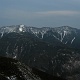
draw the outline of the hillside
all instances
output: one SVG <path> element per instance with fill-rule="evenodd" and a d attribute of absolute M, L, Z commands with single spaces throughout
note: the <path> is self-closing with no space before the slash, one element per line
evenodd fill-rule
<path fill-rule="evenodd" d="M 28 27 L 24 25 L 19 25 L 15 26 L 9 26 L 1 27 L 0 30 L 1 37 L 0 38 L 0 55 L 3 56 L 12 58 L 18 60 L 23 63 L 25 63 L 25 64 L 35 68 L 46 73 L 50 74 L 54 76 L 65 78 L 69 80 L 75 80 L 80 79 L 79 77 L 80 73 L 79 68 L 80 70 L 80 50 L 79 48 L 80 44 L 79 40 L 80 38 L 79 33 L 80 35 L 80 30 L 78 29 L 67 26 L 64 26 L 56 28 L 45 28 L 47 27 L 42 28 Z"/>

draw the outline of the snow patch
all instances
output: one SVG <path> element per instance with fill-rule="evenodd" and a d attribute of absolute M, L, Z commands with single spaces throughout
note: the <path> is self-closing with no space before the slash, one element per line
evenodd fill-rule
<path fill-rule="evenodd" d="M 64 31 L 63 39 L 67 34 L 67 31 Z"/>
<path fill-rule="evenodd" d="M 13 59 L 16 59 L 17 57 L 18 56 L 14 56 Z"/>
<path fill-rule="evenodd" d="M 44 35 L 46 32 L 47 31 L 43 31 L 41 32 L 42 38 L 43 40 Z"/>
<path fill-rule="evenodd" d="M 67 41 L 64 43 L 67 44 Z"/>
<path fill-rule="evenodd" d="M 62 33 L 60 33 L 61 37 L 61 42 L 62 42 L 64 38 L 67 34 L 67 31 L 64 31 L 62 36 Z"/>
<path fill-rule="evenodd" d="M 63 40 L 62 33 L 60 33 L 61 37 L 61 43 Z"/>
<path fill-rule="evenodd" d="M 23 31 L 24 25 L 20 25 L 19 30 L 21 33 Z"/>
<path fill-rule="evenodd" d="M 3 37 L 4 33 L 3 31 L 1 34 L 1 37 Z"/>
<path fill-rule="evenodd" d="M 75 39 L 75 37 L 74 37 L 71 42 L 71 45 Z"/>
<path fill-rule="evenodd" d="M 36 35 L 38 38 L 38 34 L 41 34 L 41 38 L 43 39 L 44 35 L 48 30 L 46 28 L 46 30 L 39 28 L 41 29 L 33 28 L 31 27 L 30 29 L 32 33 Z"/>
<path fill-rule="evenodd" d="M 57 40 L 61 40 L 58 38 L 54 35 L 53 35 Z"/>

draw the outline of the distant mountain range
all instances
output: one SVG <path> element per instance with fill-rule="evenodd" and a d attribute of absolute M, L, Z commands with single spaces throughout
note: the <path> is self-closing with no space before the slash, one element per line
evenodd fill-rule
<path fill-rule="evenodd" d="M 53 44 L 56 43 L 57 43 L 57 45 L 55 44 L 57 47 L 58 43 L 61 44 L 59 43 L 67 44 L 72 47 L 76 47 L 79 48 L 80 46 L 80 41 L 79 43 L 80 39 L 80 29 L 78 29 L 67 26 L 58 27 L 54 28 L 46 27 L 40 28 L 32 27 L 28 27 L 24 25 L 18 25 L 14 26 L 15 25 L 11 26 L 5 26 L 0 28 L 1 37 L 4 37 L 2 36 L 6 33 L 23 33 L 27 32 L 42 40 Z"/>
<path fill-rule="evenodd" d="M 11 26 L 5 26 L 0 28 L 0 55 L 3 56 L 10 57 L 16 59 L 20 60 L 19 61 L 24 63 L 32 67 L 34 67 L 44 72 L 51 74 L 51 75 L 60 77 L 65 78 L 69 80 L 79 80 L 80 78 L 80 60 L 80 29 L 73 28 L 68 26 L 56 27 L 57 28 L 44 27 L 42 28 L 30 27 L 23 25 L 18 25 L 14 26 L 15 25 Z"/>

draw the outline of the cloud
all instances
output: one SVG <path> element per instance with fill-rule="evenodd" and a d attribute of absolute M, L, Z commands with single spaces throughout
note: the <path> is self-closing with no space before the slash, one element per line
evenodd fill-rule
<path fill-rule="evenodd" d="M 80 14 L 80 12 L 78 11 L 47 11 L 43 12 L 36 12 L 37 14 L 45 16 L 50 16 L 54 15 L 61 16 L 69 16 L 76 15 Z"/>
<path fill-rule="evenodd" d="M 6 11 L 0 12 L 0 17 L 4 18 L 13 19 L 33 19 L 46 17 L 57 16 L 64 16 L 62 17 L 66 16 L 64 17 L 69 16 L 69 17 L 72 16 L 76 16 L 80 15 L 80 11 L 66 11 L 68 10 L 62 11 L 49 11 L 35 12 L 31 12 L 23 10 L 19 10 L 11 9 L 12 10 L 9 9 L 4 10 Z"/>

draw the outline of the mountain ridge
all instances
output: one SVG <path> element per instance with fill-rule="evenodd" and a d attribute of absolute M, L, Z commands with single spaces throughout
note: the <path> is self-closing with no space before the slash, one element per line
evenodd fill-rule
<path fill-rule="evenodd" d="M 44 41 L 49 42 L 52 44 L 55 44 L 52 42 L 56 42 L 54 43 L 58 42 L 60 45 L 60 43 L 64 44 L 68 44 L 70 46 L 74 46 L 76 45 L 72 45 L 77 43 L 78 44 L 76 39 L 80 40 L 79 37 L 80 33 L 80 29 L 69 27 L 71 26 L 64 26 L 52 28 L 50 27 L 41 27 L 43 28 L 32 27 L 24 25 L 16 25 L 14 26 L 9 26 L 1 27 L 0 30 L 0 34 L 2 38 L 4 34 L 7 33 L 7 34 L 10 33 L 23 33 L 27 32 L 32 34 L 38 38 Z M 49 39 L 50 37 L 50 41 Z M 75 46 L 77 47 L 77 45 Z"/>

